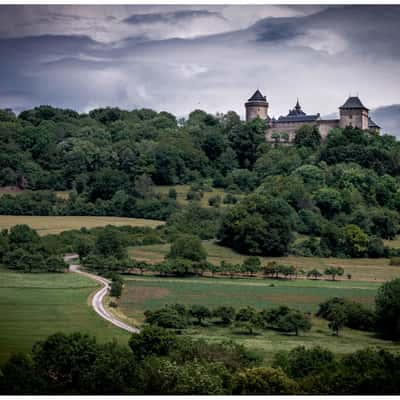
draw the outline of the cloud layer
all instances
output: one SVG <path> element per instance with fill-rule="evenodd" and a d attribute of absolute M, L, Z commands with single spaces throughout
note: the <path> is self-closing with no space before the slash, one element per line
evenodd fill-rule
<path fill-rule="evenodd" d="M 370 108 L 399 103 L 400 69 L 399 25 L 400 21 L 400 6 L 390 6 L 175 6 L 0 6 L 0 106 L 19 110 L 41 104 L 49 104 L 85 111 L 98 106 L 114 105 L 129 109 L 144 107 L 170 111 L 181 117 L 198 107 L 211 112 L 234 110 L 243 115 L 243 104 L 256 88 L 260 88 L 270 101 L 271 115 L 285 114 L 299 96 L 305 112 L 327 114 L 335 111 L 350 93 L 359 94 L 363 102 Z"/>

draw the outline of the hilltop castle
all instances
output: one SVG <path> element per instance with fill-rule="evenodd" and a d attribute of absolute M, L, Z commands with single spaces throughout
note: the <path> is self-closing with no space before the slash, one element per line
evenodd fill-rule
<path fill-rule="evenodd" d="M 264 97 L 258 89 L 245 104 L 246 112 L 246 122 L 258 117 L 267 122 L 266 141 L 275 143 L 278 141 L 290 143 L 294 140 L 295 134 L 298 129 L 305 124 L 313 125 L 318 127 L 322 139 L 325 139 L 331 129 L 337 127 L 343 128 L 347 126 L 357 127 L 363 130 L 379 133 L 381 128 L 369 117 L 369 109 L 364 106 L 358 97 L 349 97 L 343 105 L 339 109 L 340 119 L 322 119 L 319 113 L 311 115 L 305 113 L 302 109 L 298 100 L 294 108 L 290 110 L 286 116 L 281 116 L 277 119 L 268 117 L 268 110 L 269 104 L 265 96 Z"/>

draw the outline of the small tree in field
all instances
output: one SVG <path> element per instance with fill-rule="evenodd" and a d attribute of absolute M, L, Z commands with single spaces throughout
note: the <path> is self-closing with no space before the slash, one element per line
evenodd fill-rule
<path fill-rule="evenodd" d="M 224 325 L 230 325 L 233 321 L 235 318 L 235 310 L 233 307 L 221 306 L 217 308 L 216 308 L 213 313 L 214 317 L 217 317 L 221 319 L 221 320 Z"/>
<path fill-rule="evenodd" d="M 260 322 L 259 316 L 254 308 L 253 308 L 249 306 L 239 310 L 236 315 L 236 324 L 237 326 L 245 329 L 248 333 L 249 334 L 253 334 L 254 332 L 254 328 L 259 325 L 259 320 Z"/>
<path fill-rule="evenodd" d="M 243 268 L 245 272 L 251 274 L 249 275 L 253 275 L 255 274 L 261 270 L 261 262 L 259 258 L 255 256 L 251 256 L 251 257 L 246 258 L 243 263 Z"/>
<path fill-rule="evenodd" d="M 317 279 L 323 275 L 319 270 L 314 268 L 315 269 L 313 269 L 309 271 L 308 270 L 307 277 L 312 277 L 313 279 Z"/>
<path fill-rule="evenodd" d="M 332 277 L 332 280 L 335 280 L 336 278 L 336 276 L 342 276 L 344 273 L 344 269 L 341 267 L 329 267 L 325 269 L 324 274 Z"/>
<path fill-rule="evenodd" d="M 174 241 L 171 247 L 170 251 L 166 257 L 170 259 L 176 259 L 178 258 L 190 260 L 196 262 L 205 261 L 207 257 L 207 254 L 202 244 L 200 239 L 196 236 L 190 235 L 183 235 Z"/>
<path fill-rule="evenodd" d="M 205 306 L 201 305 L 194 305 L 190 308 L 189 312 L 191 316 L 197 319 L 199 325 L 201 325 L 206 318 L 210 318 L 212 315 L 211 311 Z"/>
<path fill-rule="evenodd" d="M 333 331 L 336 336 L 339 336 L 339 332 L 345 325 L 347 321 L 347 314 L 345 309 L 343 305 L 339 304 L 336 304 L 332 306 L 330 311 L 326 318 L 329 322 L 328 327 Z"/>
<path fill-rule="evenodd" d="M 310 318 L 305 314 L 300 311 L 296 310 L 290 310 L 287 314 L 279 318 L 277 322 L 277 328 L 285 332 L 294 332 L 297 337 L 300 331 L 306 332 L 310 330 L 312 325 L 311 326 Z"/>

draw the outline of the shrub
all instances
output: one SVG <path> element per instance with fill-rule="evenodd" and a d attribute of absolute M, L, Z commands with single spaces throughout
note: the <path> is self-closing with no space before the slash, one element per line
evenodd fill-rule
<path fill-rule="evenodd" d="M 202 261 L 206 260 L 207 254 L 203 246 L 201 241 L 198 237 L 191 235 L 182 235 L 176 239 L 173 243 L 169 252 L 166 258 L 169 259 L 175 259 L 180 258 L 192 261 Z"/>
<path fill-rule="evenodd" d="M 221 203 L 221 197 L 218 195 L 216 195 L 209 198 L 208 203 L 209 205 L 215 207 L 219 207 Z"/>
<path fill-rule="evenodd" d="M 375 299 L 377 319 L 377 329 L 386 337 L 397 339 L 400 339 L 400 277 L 391 281 L 384 283 L 379 289 Z"/>

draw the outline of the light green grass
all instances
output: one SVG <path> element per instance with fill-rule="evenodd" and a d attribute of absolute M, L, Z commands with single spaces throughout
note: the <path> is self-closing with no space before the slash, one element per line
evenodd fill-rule
<path fill-rule="evenodd" d="M 55 234 L 65 231 L 75 229 L 79 229 L 83 227 L 89 228 L 100 227 L 108 225 L 121 226 L 125 225 L 143 227 L 151 227 L 153 228 L 164 224 L 163 221 L 144 219 L 132 218 L 110 217 L 80 216 L 18 216 L 0 215 L 0 229 L 8 229 L 17 224 L 26 224 L 37 230 L 40 235 Z"/>
<path fill-rule="evenodd" d="M 125 277 L 125 288 L 120 303 L 120 308 L 123 313 L 136 321 L 144 321 L 144 310 L 153 310 L 168 304 L 180 303 L 185 305 L 202 304 L 212 308 L 222 305 L 229 305 L 237 309 L 248 305 L 258 309 L 269 308 L 279 305 L 286 305 L 314 313 L 318 308 L 319 302 L 334 296 L 339 296 L 359 301 L 371 307 L 379 284 L 372 282 L 340 282 L 284 281 L 240 279 L 186 278 L 188 279 L 145 277 Z M 211 342 L 219 342 L 228 339 L 232 339 L 258 352 L 266 361 L 270 360 L 273 354 L 279 350 L 289 350 L 302 344 L 308 347 L 319 345 L 327 348 L 338 354 L 348 353 L 369 346 L 380 346 L 392 351 L 400 351 L 400 346 L 392 342 L 380 340 L 370 333 L 345 328 L 339 337 L 332 336 L 326 321 L 313 317 L 313 326 L 312 330 L 298 337 L 284 334 L 270 330 L 257 330 L 257 335 L 246 335 L 232 328 L 228 328 L 212 325 L 205 327 L 193 327 L 184 331 L 188 335 L 197 338 L 203 338 Z M 274 283 L 274 287 L 269 286 Z"/>
<path fill-rule="evenodd" d="M 275 261 L 279 263 L 293 265 L 297 267 L 302 268 L 306 271 L 316 268 L 322 272 L 328 266 L 339 266 L 343 267 L 345 271 L 345 275 L 351 274 L 352 280 L 361 281 L 372 281 L 381 282 L 400 277 L 400 267 L 396 266 L 389 266 L 389 259 L 347 259 L 287 256 L 289 257 L 259 257 L 264 265 L 271 261 Z M 134 247 L 129 249 L 130 256 L 136 259 L 154 263 L 162 261 L 164 257 L 169 251 L 170 244 L 159 244 Z M 203 244 L 207 252 L 209 261 L 215 264 L 219 264 L 223 260 L 233 263 L 241 263 L 246 257 L 226 247 L 220 246 L 213 242 L 206 240 Z"/>
<path fill-rule="evenodd" d="M 139 319 L 145 310 L 159 308 L 166 304 L 182 303 L 189 304 L 203 304 L 212 308 L 221 305 L 232 306 L 236 308 L 248 305 L 260 309 L 283 305 L 299 308 L 308 312 L 316 312 L 320 303 L 325 300 L 335 296 L 343 297 L 369 305 L 373 304 L 376 292 L 379 284 L 372 282 L 336 282 L 303 280 L 289 281 L 242 279 L 189 278 L 125 277 L 126 286 L 120 304 L 125 314 Z"/>
<path fill-rule="evenodd" d="M 36 340 L 44 339 L 49 335 L 60 331 L 66 333 L 77 331 L 88 333 L 95 336 L 101 342 L 108 341 L 114 338 L 121 343 L 126 343 L 129 338 L 129 334 L 117 328 L 100 318 L 93 310 L 88 302 L 88 297 L 99 286 L 90 279 L 75 273 L 53 274 L 26 274 L 0 269 L 0 363 L 5 362 L 12 353 L 29 351 Z"/>
<path fill-rule="evenodd" d="M 186 197 L 188 192 L 190 191 L 190 185 L 177 185 L 173 186 L 156 186 L 155 191 L 166 195 L 172 187 L 177 191 L 177 202 L 182 205 L 186 205 L 189 203 Z M 210 207 L 208 202 L 211 197 L 218 195 L 221 197 L 221 207 L 226 207 L 230 205 L 223 204 L 223 200 L 227 193 L 223 189 L 215 188 L 210 191 L 204 192 L 202 199 L 200 201 L 200 205 L 203 207 Z M 235 193 L 235 197 L 240 198 L 244 196 L 239 194 L 237 196 Z"/>

